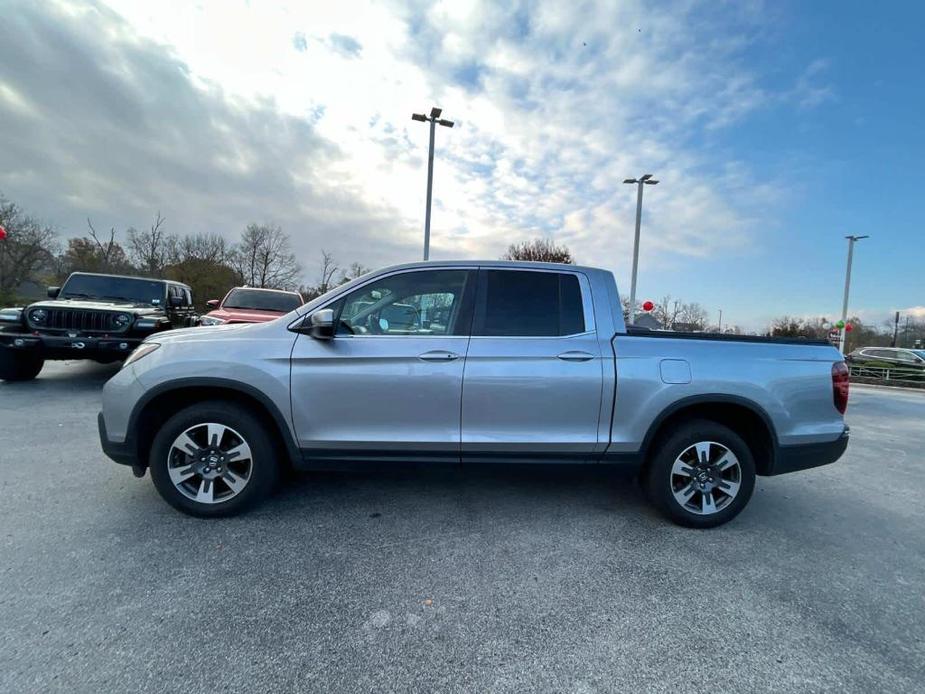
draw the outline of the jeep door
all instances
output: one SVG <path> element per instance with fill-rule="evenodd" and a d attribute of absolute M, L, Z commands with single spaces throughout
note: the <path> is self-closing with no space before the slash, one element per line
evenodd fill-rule
<path fill-rule="evenodd" d="M 293 422 L 303 454 L 315 459 L 407 457 L 445 461 L 458 461 L 460 442 L 460 412 L 464 363 L 469 340 L 476 275 L 472 267 L 403 270 L 372 280 L 323 308 L 333 308 L 336 328 L 333 339 L 317 339 L 301 333 L 295 342 L 291 362 L 291 390 Z"/>

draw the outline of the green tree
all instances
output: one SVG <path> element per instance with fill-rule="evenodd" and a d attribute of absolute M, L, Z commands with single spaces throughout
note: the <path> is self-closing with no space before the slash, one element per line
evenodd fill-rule
<path fill-rule="evenodd" d="M 241 279 L 235 269 L 228 265 L 198 258 L 190 257 L 171 265 L 166 266 L 163 271 L 163 278 L 182 282 L 190 286 L 196 308 L 201 312 L 211 310 L 205 303 L 211 299 L 222 299 L 227 292 L 233 287 L 242 284 Z"/>

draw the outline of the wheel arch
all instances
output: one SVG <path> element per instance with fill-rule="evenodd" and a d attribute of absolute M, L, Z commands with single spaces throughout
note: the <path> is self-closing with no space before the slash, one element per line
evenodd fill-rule
<path fill-rule="evenodd" d="M 147 454 L 158 428 L 176 412 L 190 405 L 210 400 L 229 401 L 245 406 L 264 422 L 275 448 L 285 451 L 290 464 L 300 459 L 300 454 L 291 434 L 291 430 L 287 419 L 272 400 L 256 388 L 232 380 L 210 377 L 192 377 L 161 384 L 151 389 L 136 404 L 129 418 L 128 431 L 133 433 L 134 444 L 139 464 L 143 467 L 147 466 Z"/>
<path fill-rule="evenodd" d="M 753 455 L 757 473 L 761 475 L 771 475 L 778 452 L 778 440 L 772 420 L 766 411 L 755 402 L 741 397 L 722 394 L 703 394 L 680 399 L 662 411 L 649 427 L 642 445 L 643 467 L 647 466 L 655 447 L 660 440 L 682 422 L 694 419 L 704 419 L 729 427 L 744 439 Z"/>

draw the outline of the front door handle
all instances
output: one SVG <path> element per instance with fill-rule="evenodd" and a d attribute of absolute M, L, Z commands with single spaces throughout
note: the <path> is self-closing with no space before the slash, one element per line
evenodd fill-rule
<path fill-rule="evenodd" d="M 418 358 L 423 361 L 440 362 L 446 362 L 453 361 L 459 358 L 459 355 L 449 351 L 443 350 L 432 350 L 419 355 Z"/>
<path fill-rule="evenodd" d="M 557 355 L 557 358 L 564 361 L 577 362 L 582 362 L 592 360 L 594 356 L 588 353 L 580 351 L 568 351 Z"/>

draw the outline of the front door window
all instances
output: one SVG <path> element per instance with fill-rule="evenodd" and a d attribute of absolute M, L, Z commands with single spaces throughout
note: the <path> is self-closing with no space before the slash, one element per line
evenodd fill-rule
<path fill-rule="evenodd" d="M 333 305 L 338 326 L 336 335 L 343 336 L 387 335 L 391 336 L 466 335 L 469 329 L 468 318 L 462 310 L 463 298 L 470 273 L 464 270 L 429 271 L 401 273 L 387 277 L 354 291 Z"/>

